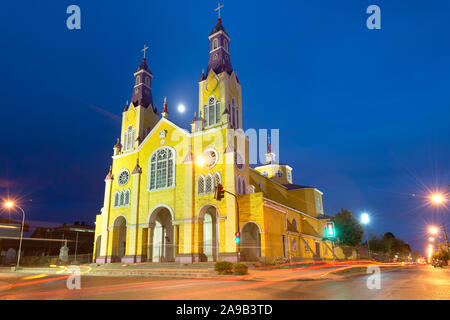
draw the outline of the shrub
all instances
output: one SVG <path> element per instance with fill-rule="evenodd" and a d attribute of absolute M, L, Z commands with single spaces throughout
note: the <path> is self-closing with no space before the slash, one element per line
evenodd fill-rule
<path fill-rule="evenodd" d="M 220 261 L 216 262 L 214 267 L 216 271 L 220 274 L 232 274 L 233 266 L 234 265 L 230 262 L 226 261 Z"/>
<path fill-rule="evenodd" d="M 248 273 L 248 268 L 246 264 L 240 263 L 238 263 L 234 265 L 233 270 L 235 275 L 244 275 Z"/>
<path fill-rule="evenodd" d="M 449 253 L 445 251 L 440 250 L 433 255 L 431 264 L 436 267 L 443 267 L 447 265 L 448 265 L 449 255 Z"/>

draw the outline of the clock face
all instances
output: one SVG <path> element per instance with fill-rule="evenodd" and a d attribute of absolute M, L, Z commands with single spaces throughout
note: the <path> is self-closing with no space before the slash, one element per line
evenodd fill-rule
<path fill-rule="evenodd" d="M 211 168 L 215 166 L 218 160 L 218 155 L 216 151 L 212 149 L 211 149 L 204 151 L 203 155 L 204 159 L 204 166 L 207 168 Z"/>
<path fill-rule="evenodd" d="M 127 120 L 130 121 L 134 120 L 135 116 L 136 115 L 134 110 L 129 110 L 127 116 Z"/>
<path fill-rule="evenodd" d="M 235 154 L 235 163 L 237 168 L 242 171 L 244 169 L 245 165 L 243 158 L 237 151 Z"/>
<path fill-rule="evenodd" d="M 124 169 L 119 173 L 118 178 L 118 184 L 121 186 L 125 185 L 129 181 L 129 177 L 130 175 L 128 170 L 126 169 Z"/>
<path fill-rule="evenodd" d="M 211 92 L 215 90 L 218 84 L 218 82 L 216 78 L 213 77 L 211 78 L 207 81 L 206 88 L 206 90 L 209 92 Z"/>

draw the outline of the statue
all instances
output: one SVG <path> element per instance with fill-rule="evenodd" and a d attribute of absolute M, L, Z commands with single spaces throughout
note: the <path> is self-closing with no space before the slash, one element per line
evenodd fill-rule
<path fill-rule="evenodd" d="M 69 257 L 68 253 L 69 249 L 67 246 L 67 240 L 65 240 L 64 244 L 65 245 L 60 248 L 59 260 L 65 263 L 67 263 L 69 261 Z"/>

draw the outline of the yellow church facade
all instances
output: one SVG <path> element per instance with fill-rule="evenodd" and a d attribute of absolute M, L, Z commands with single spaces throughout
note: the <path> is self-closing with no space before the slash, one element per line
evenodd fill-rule
<path fill-rule="evenodd" d="M 169 108 L 165 98 L 160 115 L 153 101 L 151 86 L 153 75 L 144 58 L 135 73 L 132 98 L 123 111 L 121 135 L 113 149 L 112 164 L 106 177 L 103 207 L 96 220 L 94 259 L 97 263 L 175 262 L 188 263 L 207 261 L 256 261 L 270 263 L 276 260 L 328 259 L 343 256 L 339 249 L 334 250 L 331 242 L 324 240 L 325 223 L 328 219 L 324 214 L 321 191 L 315 188 L 293 184 L 293 168 L 277 162 L 269 144 L 265 163 L 253 168 L 249 164 L 249 140 L 242 128 L 243 111 L 240 82 L 231 65 L 229 38 L 220 18 L 210 35 L 210 56 L 207 70 L 199 80 L 199 107 L 188 131 L 169 120 Z M 219 183 L 227 191 L 223 199 L 216 200 L 215 191 Z M 239 244 L 235 241 L 237 231 L 241 240 Z"/>

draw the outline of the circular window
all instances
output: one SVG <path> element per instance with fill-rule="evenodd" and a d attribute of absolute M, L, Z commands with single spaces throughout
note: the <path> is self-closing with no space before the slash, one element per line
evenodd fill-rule
<path fill-rule="evenodd" d="M 279 169 L 276 173 L 276 176 L 281 178 L 283 176 L 283 172 L 280 170 Z"/>
<path fill-rule="evenodd" d="M 121 170 L 118 176 L 118 184 L 121 186 L 125 185 L 129 181 L 129 177 L 130 175 L 128 170 L 126 169 L 122 169 L 124 170 Z"/>
<path fill-rule="evenodd" d="M 243 158 L 237 151 L 235 154 L 235 163 L 237 168 L 242 171 L 244 169 L 245 165 Z"/>
<path fill-rule="evenodd" d="M 204 160 L 204 166 L 207 168 L 211 168 L 215 166 L 218 160 L 218 156 L 217 152 L 213 149 L 207 149 L 209 150 L 205 150 L 203 154 Z"/>

